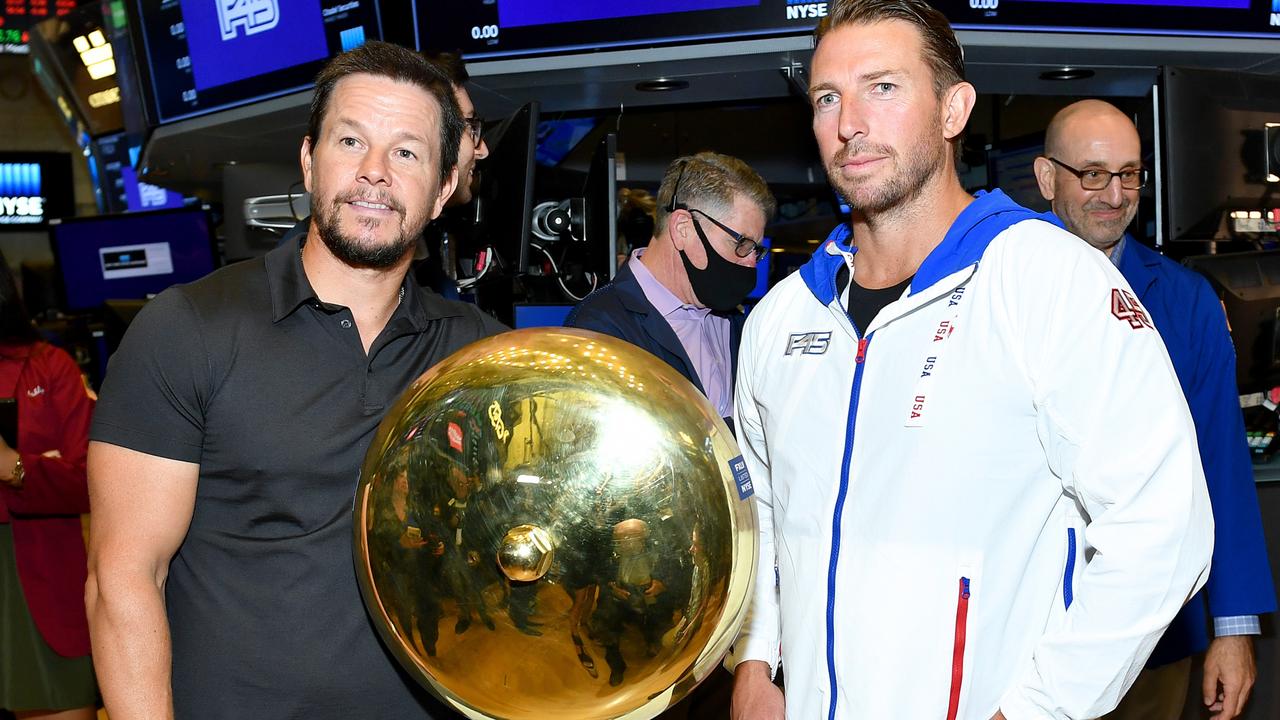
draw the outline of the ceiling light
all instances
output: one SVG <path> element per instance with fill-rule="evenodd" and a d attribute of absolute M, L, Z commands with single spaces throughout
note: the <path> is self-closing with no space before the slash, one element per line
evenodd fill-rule
<path fill-rule="evenodd" d="M 687 89 L 690 85 L 689 81 L 665 78 L 659 78 L 651 80 L 643 81 L 636 84 L 635 89 L 642 92 L 666 92 Z"/>
<path fill-rule="evenodd" d="M 1096 71 L 1086 68 L 1080 68 L 1064 67 L 1059 69 L 1045 71 L 1039 74 L 1040 80 L 1053 81 L 1064 81 L 1088 79 L 1094 77 Z"/>

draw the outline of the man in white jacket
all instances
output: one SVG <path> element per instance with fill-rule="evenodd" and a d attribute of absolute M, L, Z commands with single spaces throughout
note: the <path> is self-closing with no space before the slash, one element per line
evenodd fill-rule
<path fill-rule="evenodd" d="M 853 208 L 849 224 L 836 229 L 806 266 L 773 289 L 748 319 L 741 351 L 734 413 L 760 510 L 761 559 L 751 611 L 736 649 L 735 718 L 794 718 L 883 718 L 967 720 L 1098 717 L 1116 706 L 1175 613 L 1204 582 L 1212 548 L 1212 521 L 1190 415 L 1160 337 L 1122 276 L 1098 253 L 998 193 L 967 195 L 957 180 L 954 157 L 976 93 L 964 79 L 962 52 L 945 18 L 921 0 L 836 1 L 817 32 L 810 87 L 815 135 L 831 181 Z M 785 665 L 786 697 L 770 681 L 780 662 Z"/>

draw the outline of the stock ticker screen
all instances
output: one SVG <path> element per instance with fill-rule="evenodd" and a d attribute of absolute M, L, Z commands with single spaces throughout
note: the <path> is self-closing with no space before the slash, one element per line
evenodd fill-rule
<path fill-rule="evenodd" d="M 314 77 L 327 58 L 381 36 L 376 0 L 137 0 L 145 58 L 144 78 L 154 123 L 165 123 L 292 92 L 310 86 Z"/>
<path fill-rule="evenodd" d="M 478 60 L 694 43 L 717 40 L 807 35 L 828 12 L 829 2 L 809 0 L 131 0 L 140 20 L 135 25 L 143 51 L 143 78 L 152 122 L 162 124 L 307 88 L 326 59 L 369 40 L 384 37 L 427 51 L 454 51 Z M 1271 38 L 1280 38 L 1280 0 L 932 0 L 958 29 Z M 0 0 L 7 7 L 74 4 L 77 0 Z"/>
<path fill-rule="evenodd" d="M 804 0 L 604 0 L 572 2 L 557 0 L 419 0 L 415 6 L 421 47 L 434 51 L 459 50 L 468 58 L 479 59 L 574 52 L 738 38 L 806 34 L 828 13 L 829 3 Z M 1280 0 L 1083 0 L 1075 3 L 1058 0 L 933 0 L 932 4 L 946 14 L 956 28 L 964 30 L 998 30 L 1280 38 Z"/>
<path fill-rule="evenodd" d="M 28 54 L 29 28 L 33 25 L 50 17 L 65 15 L 77 6 L 77 0 L 0 0 L 2 9 L 0 16 L 0 54 Z"/>

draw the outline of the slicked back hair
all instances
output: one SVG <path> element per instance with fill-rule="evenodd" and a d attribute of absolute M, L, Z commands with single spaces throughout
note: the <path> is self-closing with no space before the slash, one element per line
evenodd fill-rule
<path fill-rule="evenodd" d="M 830 4 L 829 14 L 822 19 L 815 30 L 815 47 L 829 31 L 845 25 L 863 25 L 892 20 L 898 20 L 914 25 L 921 34 L 926 62 L 933 72 L 933 84 L 936 95 L 941 98 L 948 89 L 965 80 L 965 66 L 962 48 L 945 16 L 923 0 L 836 0 Z"/>

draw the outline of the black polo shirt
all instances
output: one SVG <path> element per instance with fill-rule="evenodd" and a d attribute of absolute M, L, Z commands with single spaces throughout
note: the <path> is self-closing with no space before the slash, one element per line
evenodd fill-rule
<path fill-rule="evenodd" d="M 91 439 L 200 465 L 197 495 L 189 532 L 171 564 L 166 593 L 173 650 L 173 693 L 178 718 L 294 718 L 321 719 L 451 717 L 424 694 L 381 645 L 360 598 L 352 562 L 352 502 L 365 452 L 386 409 L 424 371 L 465 344 L 506 329 L 474 306 L 442 299 L 405 279 L 402 302 L 366 356 L 350 309 L 320 303 L 304 275 L 298 241 L 287 243 L 261 258 L 224 268 L 197 282 L 168 290 L 144 306 L 111 360 L 93 422 Z"/>

